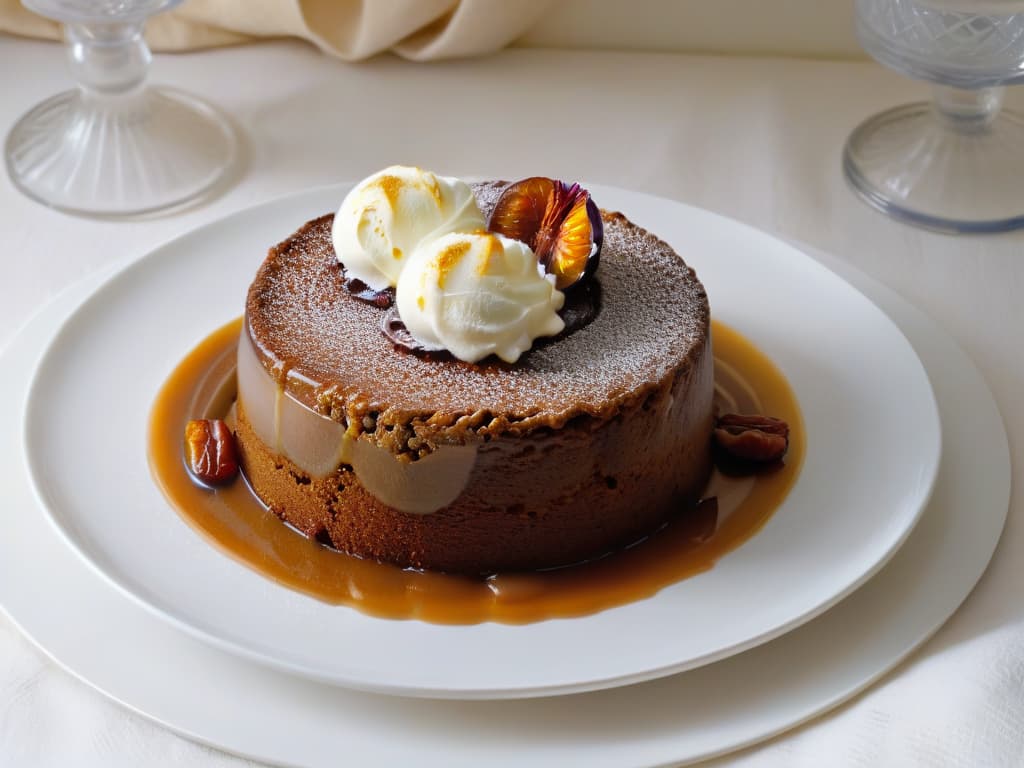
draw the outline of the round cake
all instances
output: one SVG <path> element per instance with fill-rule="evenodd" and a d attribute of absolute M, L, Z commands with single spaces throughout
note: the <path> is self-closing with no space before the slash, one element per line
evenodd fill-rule
<path fill-rule="evenodd" d="M 617 213 L 602 212 L 604 239 L 595 282 L 596 312 L 551 339 L 540 339 L 513 364 L 490 357 L 472 364 L 442 354 L 418 355 L 397 347 L 381 330 L 385 309 L 353 296 L 331 242 L 332 215 L 312 220 L 270 251 L 249 289 L 238 359 L 237 438 L 242 468 L 254 491 L 276 515 L 305 534 L 344 552 L 403 566 L 473 574 L 558 567 L 601 556 L 653 532 L 674 515 L 686 513 L 700 497 L 710 472 L 714 385 L 708 302 L 702 284 L 670 246 Z M 506 185 L 502 181 L 471 185 L 479 207 L 487 216 Z"/>

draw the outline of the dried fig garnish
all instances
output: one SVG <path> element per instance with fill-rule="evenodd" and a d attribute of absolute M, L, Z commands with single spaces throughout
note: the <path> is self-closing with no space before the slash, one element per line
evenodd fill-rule
<path fill-rule="evenodd" d="M 187 422 L 185 433 L 185 449 L 187 464 L 190 471 L 200 482 L 209 485 L 220 485 L 229 482 L 237 475 L 238 465 L 236 448 L 234 436 L 225 422 L 219 419 L 198 419 Z"/>
<path fill-rule="evenodd" d="M 502 192 L 489 218 L 488 229 L 528 244 L 547 273 L 555 275 L 557 289 L 564 291 L 581 283 L 597 269 L 604 233 L 603 222 L 598 208 L 587 191 L 577 183 L 569 183 L 545 177 L 532 177 L 511 184 Z"/>
<path fill-rule="evenodd" d="M 389 287 L 381 290 L 372 289 L 359 279 L 348 276 L 347 271 L 343 284 L 345 289 L 355 298 L 381 309 L 388 309 L 394 304 L 394 289 Z"/>
<path fill-rule="evenodd" d="M 398 348 L 428 359 L 451 359 L 451 354 L 446 350 L 429 350 L 420 343 L 409 331 L 398 313 L 396 307 L 392 307 L 381 317 L 380 328 L 384 335 Z"/>
<path fill-rule="evenodd" d="M 713 435 L 717 447 L 731 458 L 758 464 L 765 464 L 781 460 L 788 449 L 789 441 L 789 425 L 781 419 L 759 415 L 725 414 L 717 419 Z"/>

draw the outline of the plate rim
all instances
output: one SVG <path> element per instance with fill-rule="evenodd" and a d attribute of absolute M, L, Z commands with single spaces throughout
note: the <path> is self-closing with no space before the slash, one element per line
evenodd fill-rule
<path fill-rule="evenodd" d="M 161 254 L 187 240 L 235 223 L 257 212 L 289 205 L 348 188 L 353 182 L 341 182 L 282 196 L 231 213 L 183 233 L 142 254 L 131 258 L 103 278 L 58 327 L 32 372 L 22 432 L 22 444 L 34 498 L 59 536 L 90 568 L 122 593 L 167 623 L 219 649 L 274 668 L 322 682 L 375 693 L 432 698 L 474 699 L 525 698 L 584 692 L 647 681 L 706 665 L 768 642 L 817 617 L 853 593 L 885 566 L 912 534 L 934 492 L 941 458 L 942 429 L 932 384 L 923 363 L 901 329 L 870 298 L 831 269 L 780 238 L 724 216 L 666 198 L 605 185 L 593 185 L 591 189 L 645 199 L 652 204 L 684 208 L 699 216 L 709 216 L 746 237 L 767 238 L 791 251 L 790 256 L 800 258 L 831 275 L 879 314 L 908 350 L 913 362 L 923 375 L 930 418 L 937 431 L 926 487 L 905 527 L 881 555 L 841 590 L 784 622 L 747 639 L 698 656 L 622 674 L 546 684 L 435 687 L 414 683 L 382 682 L 364 677 L 353 679 L 350 673 L 312 669 L 291 659 L 278 658 L 259 647 L 247 645 L 208 626 L 178 615 L 168 601 L 154 602 L 130 583 L 123 582 L 117 569 L 110 573 L 66 528 L 48 502 L 31 458 L 36 453 L 29 425 L 35 408 L 33 394 L 39 377 L 70 326 L 82 311 L 96 311 L 106 291 L 116 290 L 119 280 L 159 259 Z"/>

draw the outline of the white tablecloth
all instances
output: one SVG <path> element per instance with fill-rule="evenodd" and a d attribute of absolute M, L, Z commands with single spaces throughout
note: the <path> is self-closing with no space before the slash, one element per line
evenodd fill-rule
<path fill-rule="evenodd" d="M 5 175 L 0 181 L 0 226 L 5 244 L 0 260 L 0 347 L 42 302 L 85 274 L 254 202 L 324 183 L 360 178 L 392 162 L 413 163 L 455 175 L 515 178 L 539 173 L 640 189 L 704 207 L 836 254 L 893 288 L 930 315 L 967 350 L 989 382 L 1004 417 L 1015 456 L 1014 485 L 1024 480 L 1024 400 L 1024 234 L 962 239 L 923 232 L 887 220 L 857 201 L 841 181 L 838 153 L 849 131 L 868 114 L 924 95 L 924 88 L 870 63 L 646 54 L 512 50 L 481 60 L 419 65 L 385 57 L 357 66 L 344 65 L 298 43 L 273 44 L 156 58 L 153 79 L 188 89 L 219 105 L 245 129 L 248 163 L 236 185 L 205 206 L 167 217 L 127 223 L 105 223 L 56 214 L 18 195 Z M 925 647 L 869 691 L 824 718 L 728 760 L 744 766 L 1023 765 L 1024 750 L 1024 501 L 1015 493 L 1006 530 L 989 570 L 965 605 Z M 244 761 L 186 741 L 104 699 L 50 663 L 0 617 L 0 766 L 174 766 L 235 767 Z M 68 87 L 61 50 L 56 45 L 0 37 L 0 132 L 42 98 Z"/>

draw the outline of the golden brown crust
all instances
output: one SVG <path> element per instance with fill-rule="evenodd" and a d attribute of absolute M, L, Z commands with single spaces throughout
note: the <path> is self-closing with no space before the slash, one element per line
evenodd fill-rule
<path fill-rule="evenodd" d="M 331 215 L 314 219 L 269 252 L 250 289 L 246 306 L 246 327 L 267 370 L 299 401 L 347 426 L 353 436 L 369 430 L 372 441 L 411 456 L 444 444 L 460 444 L 507 435 L 514 437 L 558 429 L 573 421 L 607 422 L 641 402 L 678 374 L 685 372 L 706 352 L 709 324 L 708 302 L 701 283 L 670 246 L 616 213 L 605 213 L 605 239 L 598 276 L 602 291 L 602 311 L 592 323 L 571 335 L 535 347 L 512 366 L 491 358 L 475 365 L 449 360 L 426 360 L 395 349 L 377 329 L 382 311 L 345 293 L 330 238 Z M 474 185 L 481 207 L 487 215 L 504 186 L 502 181 Z"/>

